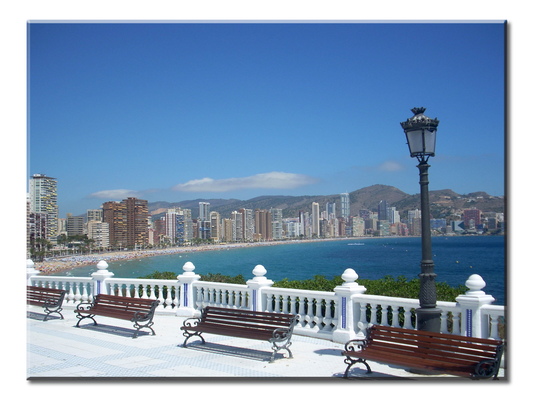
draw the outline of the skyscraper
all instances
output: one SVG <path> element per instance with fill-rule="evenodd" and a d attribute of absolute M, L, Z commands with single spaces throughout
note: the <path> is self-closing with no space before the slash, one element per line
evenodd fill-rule
<path fill-rule="evenodd" d="M 46 239 L 53 243 L 57 243 L 58 229 L 58 217 L 57 194 L 57 183 L 56 178 L 48 177 L 43 174 L 35 174 L 30 178 L 29 185 L 30 209 L 31 213 L 42 213 L 46 215 Z"/>
<path fill-rule="evenodd" d="M 131 197 L 119 202 L 107 202 L 103 204 L 103 222 L 109 223 L 109 241 L 111 246 L 126 247 L 135 247 L 138 245 L 143 245 L 148 243 L 148 201 Z"/>
<path fill-rule="evenodd" d="M 198 237 L 202 239 L 210 239 L 211 235 L 210 232 L 211 228 L 210 213 L 210 203 L 206 202 L 199 202 L 199 207 L 198 230 Z"/>
<path fill-rule="evenodd" d="M 313 201 L 312 206 L 312 234 L 315 235 L 320 236 L 320 232 L 319 213 L 319 204 Z"/>
<path fill-rule="evenodd" d="M 347 221 L 350 214 L 350 204 L 349 193 L 341 193 L 340 195 L 341 209 L 341 217 L 345 219 L 345 221 Z"/>
<path fill-rule="evenodd" d="M 270 210 L 272 221 L 272 238 L 275 240 L 281 240 L 282 238 L 283 232 L 282 209 L 275 208 L 271 208 Z"/>
<path fill-rule="evenodd" d="M 388 220 L 388 216 L 387 211 L 388 205 L 386 201 L 387 200 L 381 200 L 378 205 L 378 220 Z"/>
<path fill-rule="evenodd" d="M 272 240 L 272 215 L 269 211 L 265 210 L 255 209 L 255 233 L 259 236 L 261 240 Z"/>

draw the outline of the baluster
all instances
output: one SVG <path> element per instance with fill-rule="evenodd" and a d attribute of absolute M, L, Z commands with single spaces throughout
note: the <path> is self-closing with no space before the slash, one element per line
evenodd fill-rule
<path fill-rule="evenodd" d="M 315 330 L 318 331 L 322 330 L 323 315 L 322 308 L 322 304 L 323 300 L 320 298 L 315 298 L 315 317 L 314 315 Z"/>
<path fill-rule="evenodd" d="M 296 305 L 296 297 L 295 295 L 291 295 L 290 298 L 290 313 L 295 315 L 297 314 Z"/>
<path fill-rule="evenodd" d="M 362 302 L 360 304 L 360 322 L 361 322 L 366 326 L 367 322 L 368 324 L 367 315 L 367 304 Z M 336 306 L 338 306 L 338 303 L 336 303 Z M 336 312 L 337 315 L 340 313 Z M 337 307 L 336 308 L 337 310 Z"/>
<path fill-rule="evenodd" d="M 322 321 L 324 325 L 325 326 L 321 329 L 326 332 L 330 332 L 332 330 L 331 321 L 332 323 L 331 306 L 331 300 L 324 299 L 324 304 L 325 308 L 324 312 L 324 316 Z"/>
<path fill-rule="evenodd" d="M 308 323 L 307 327 L 313 330 L 315 329 L 314 321 L 315 314 L 314 309 L 314 299 L 312 298 L 307 298 L 307 314 L 306 319 Z"/>
<path fill-rule="evenodd" d="M 281 311 L 281 307 L 282 307 L 280 303 L 280 298 L 283 296 L 279 295 L 271 295 L 274 296 L 274 306 L 273 311 L 276 313 L 280 313 Z"/>
<path fill-rule="evenodd" d="M 82 299 L 80 287 L 81 283 L 75 282 L 74 284 L 73 282 L 74 290 L 74 304 L 77 304 L 82 301 L 80 300 Z"/>
<path fill-rule="evenodd" d="M 272 293 L 267 293 L 266 298 L 266 307 L 265 311 L 268 312 L 273 312 L 273 297 Z M 275 308 L 274 309 L 275 311 Z"/>
<path fill-rule="evenodd" d="M 288 308 L 289 305 L 288 296 L 280 296 L 281 302 L 281 312 L 285 314 L 289 313 Z"/>
<path fill-rule="evenodd" d="M 180 287 L 176 285 L 172 285 L 172 288 L 174 288 L 174 298 L 172 299 L 172 290 L 171 292 L 169 288 L 169 297 L 170 295 L 172 300 L 171 302 L 172 306 L 175 307 L 179 307 L 179 305 Z"/>
<path fill-rule="evenodd" d="M 296 298 L 298 299 L 297 306 L 298 311 L 295 313 L 299 315 L 299 321 L 297 325 L 299 327 L 303 327 L 305 322 L 303 311 L 304 309 L 304 303 L 305 299 L 300 298 Z"/>
<path fill-rule="evenodd" d="M 371 302 L 371 318 L 370 323 L 377 325 L 378 324 L 377 317 L 377 304 L 372 304 Z"/>
<path fill-rule="evenodd" d="M 413 329 L 415 328 L 413 323 L 412 321 L 413 313 L 412 309 L 410 307 L 408 311 L 406 311 L 405 323 L 404 327 L 408 329 Z M 415 315 L 415 323 L 416 321 L 416 312 Z"/>
<path fill-rule="evenodd" d="M 399 306 L 393 305 L 392 308 L 392 322 L 391 326 L 394 327 L 399 327 Z"/>
<path fill-rule="evenodd" d="M 448 317 L 448 312 L 444 311 L 442 311 L 440 321 L 440 332 L 443 333 L 448 333 L 448 323 L 447 325 Z"/>
<path fill-rule="evenodd" d="M 460 329 L 460 311 L 453 311 L 452 314 L 452 334 L 460 335 L 461 334 Z"/>
<path fill-rule="evenodd" d="M 488 316 L 490 323 L 490 333 L 489 338 L 494 339 L 500 339 L 498 329 L 499 318 L 497 315 L 489 314 Z"/>
<path fill-rule="evenodd" d="M 158 300 L 159 302 L 157 309 L 161 310 L 165 308 L 165 300 L 163 297 L 163 285 L 155 285 L 155 287 L 153 291 L 153 300 Z M 158 294 L 156 298 L 156 292 L 155 288 L 157 288 Z"/>
<path fill-rule="evenodd" d="M 196 305 L 197 309 L 201 309 L 204 307 L 203 300 L 203 289 L 200 287 L 196 287 Z"/>
<path fill-rule="evenodd" d="M 214 289 L 210 288 L 208 288 L 208 294 L 207 299 L 208 305 L 215 305 L 213 304 L 214 294 Z"/>
<path fill-rule="evenodd" d="M 75 303 L 75 298 L 74 287 L 75 283 L 74 282 L 70 282 L 69 285 L 69 291 L 67 297 L 67 304 L 69 304 L 70 305 Z"/>
<path fill-rule="evenodd" d="M 82 292 L 81 293 L 81 300 L 85 302 L 86 301 L 88 301 L 88 298 L 86 285 L 85 283 L 81 283 Z"/>
<path fill-rule="evenodd" d="M 235 308 L 235 304 L 237 293 L 237 291 L 233 290 L 228 290 L 228 307 L 231 308 Z"/>

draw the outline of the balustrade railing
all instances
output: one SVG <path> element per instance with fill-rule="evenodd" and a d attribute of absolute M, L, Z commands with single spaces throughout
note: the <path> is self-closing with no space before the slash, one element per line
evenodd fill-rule
<path fill-rule="evenodd" d="M 355 282 L 359 276 L 351 269 L 347 269 L 343 275 L 345 283 L 331 292 L 290 289 L 272 287 L 273 282 L 265 278 L 266 270 L 260 265 L 252 271 L 255 277 L 244 285 L 200 281 L 200 276 L 193 273 L 195 267 L 189 262 L 183 266 L 184 274 L 178 276 L 176 280 L 114 278 L 104 261 L 98 262 L 98 271 L 87 277 L 40 276 L 29 260 L 27 266 L 27 284 L 67 290 L 65 306 L 75 306 L 83 301 L 91 301 L 96 294 L 105 293 L 120 296 L 156 299 L 160 302 L 155 313 L 171 313 L 182 316 L 197 316 L 204 307 L 211 306 L 295 314 L 299 317 L 295 330 L 296 334 L 328 339 L 340 342 L 364 334 L 364 328 L 369 324 L 377 324 L 414 329 L 416 325 L 416 310 L 419 306 L 419 300 L 365 294 L 366 289 Z M 437 308 L 442 309 L 441 332 L 496 339 L 503 338 L 505 330 L 505 306 L 490 305 L 495 299 L 480 290 L 486 285 L 479 275 L 471 275 L 466 282 L 469 291 L 457 297 L 457 302 L 437 302 Z"/>

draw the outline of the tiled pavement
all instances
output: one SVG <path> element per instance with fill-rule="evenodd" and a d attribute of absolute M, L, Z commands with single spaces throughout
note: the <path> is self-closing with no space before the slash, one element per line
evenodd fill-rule
<path fill-rule="evenodd" d="M 217 378 L 221 380 L 228 378 L 307 378 L 346 382 L 342 377 L 345 367 L 341 353 L 344 345 L 325 340 L 294 335 L 292 342 L 293 359 L 284 358 L 287 352 L 281 351 L 274 363 L 268 363 L 271 354 L 270 345 L 266 342 L 206 334 L 206 344 L 202 345 L 200 340 L 190 340 L 186 349 L 181 346 L 184 339 L 179 328 L 185 318 L 166 315 L 156 315 L 154 319 L 155 336 L 142 332 L 137 339 L 131 339 L 134 329 L 129 321 L 98 317 L 98 325 L 94 326 L 90 320 L 83 321 L 80 328 L 75 327 L 77 320 L 72 309 L 64 310 L 65 319 L 52 318 L 44 323 L 42 311 L 37 308 L 27 307 L 27 378 L 34 382 L 42 378 L 133 378 L 137 379 L 152 378 Z M 444 375 L 432 376 L 413 374 L 402 369 L 371 362 L 373 373 L 367 375 L 365 367 L 353 366 L 349 377 L 374 380 L 398 379 L 409 380 L 441 380 L 445 378 L 456 379 Z M 504 376 L 505 370 L 501 368 L 500 376 Z"/>

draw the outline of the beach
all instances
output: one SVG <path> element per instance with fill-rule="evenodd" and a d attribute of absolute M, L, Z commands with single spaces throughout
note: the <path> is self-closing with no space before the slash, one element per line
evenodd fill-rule
<path fill-rule="evenodd" d="M 43 262 L 34 262 L 34 267 L 44 275 L 60 272 L 60 271 L 73 269 L 79 267 L 97 263 L 102 260 L 108 262 L 142 258 L 183 253 L 210 251 L 225 249 L 249 247 L 262 246 L 269 246 L 283 244 L 311 242 L 317 240 L 292 240 L 288 241 L 274 241 L 264 242 L 242 243 L 216 244 L 208 245 L 177 247 L 158 249 L 153 249 L 130 251 L 119 251 L 78 255 L 73 255 L 50 258 L 46 258 Z M 333 240 L 350 239 L 355 238 L 336 238 Z M 323 241 L 329 239 L 319 239 Z"/>

